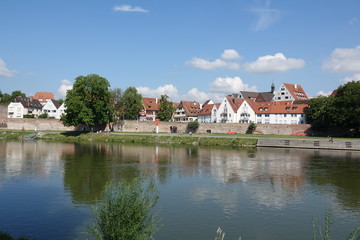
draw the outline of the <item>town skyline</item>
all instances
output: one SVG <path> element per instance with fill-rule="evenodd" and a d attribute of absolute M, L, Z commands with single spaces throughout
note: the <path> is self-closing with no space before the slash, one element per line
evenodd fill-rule
<path fill-rule="evenodd" d="M 0 47 L 0 90 L 5 94 L 19 89 L 29 96 L 37 92 L 53 92 L 57 98 L 64 98 L 65 90 L 70 88 L 78 75 L 98 74 L 108 79 L 112 88 L 120 88 L 124 90 L 130 86 L 135 86 L 144 97 L 158 97 L 166 93 L 172 101 L 188 100 L 202 102 L 206 99 L 217 101 L 225 95 L 242 91 L 269 91 L 273 82 L 277 88 L 283 83 L 301 84 L 311 98 L 321 94 L 329 94 L 340 85 L 352 80 L 360 80 L 360 13 L 360 2 L 353 0 L 328 2 L 322 1 L 308 1 L 294 2 L 262 0 L 246 1 L 240 0 L 222 1 L 210 0 L 205 3 L 189 1 L 163 1 L 151 2 L 142 0 L 121 2 L 112 0 L 105 3 L 93 1 L 62 1 L 55 6 L 48 1 L 25 2 L 5 0 L 0 3 L 0 21 L 2 25 L 2 43 Z"/>

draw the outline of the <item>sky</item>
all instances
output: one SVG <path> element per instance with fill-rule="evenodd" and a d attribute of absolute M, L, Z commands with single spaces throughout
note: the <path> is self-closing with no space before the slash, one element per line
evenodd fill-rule
<path fill-rule="evenodd" d="M 309 96 L 327 95 L 339 86 L 353 80 L 360 80 L 360 0 L 290 0 L 96 0 L 63 0 L 59 1 L 39 0 L 0 0 L 0 90 L 4 93 L 20 90 L 30 96 L 38 92 L 53 92 L 56 98 L 65 98 L 67 89 L 71 89 L 76 77 L 81 75 L 96 74 L 106 78 L 112 87 L 124 90 L 128 87 L 136 87 L 143 97 L 158 97 L 166 93 L 172 101 L 188 100 L 202 102 L 210 98 L 219 103 L 224 96 L 241 91 L 269 91 L 273 82 L 277 90 L 282 83 L 300 84 Z"/>

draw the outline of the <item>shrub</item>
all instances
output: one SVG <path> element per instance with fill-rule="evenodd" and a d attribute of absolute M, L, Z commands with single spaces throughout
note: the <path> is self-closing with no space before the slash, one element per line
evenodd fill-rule
<path fill-rule="evenodd" d="M 23 118 L 35 118 L 34 115 L 32 115 L 26 114 L 28 115 L 23 115 Z"/>
<path fill-rule="evenodd" d="M 190 132 L 196 132 L 199 127 L 199 122 L 195 121 L 192 121 L 188 123 L 187 127 L 187 131 Z"/>
<path fill-rule="evenodd" d="M 38 118 L 44 118 L 42 119 L 48 118 L 48 114 L 46 113 L 44 113 L 40 115 L 39 114 Z"/>
<path fill-rule="evenodd" d="M 246 134 L 251 134 L 255 131 L 256 127 L 257 127 L 255 123 L 250 123 L 247 129 Z"/>
<path fill-rule="evenodd" d="M 98 240 L 145 240 L 152 239 L 152 235 L 158 230 L 158 219 L 157 221 L 158 211 L 152 211 L 158 200 L 158 192 L 153 181 L 144 186 L 143 182 L 138 179 L 136 179 L 129 183 L 123 181 L 117 184 L 107 184 L 104 193 L 103 201 L 94 208 L 94 221 L 93 226 L 89 227 L 89 233 Z"/>

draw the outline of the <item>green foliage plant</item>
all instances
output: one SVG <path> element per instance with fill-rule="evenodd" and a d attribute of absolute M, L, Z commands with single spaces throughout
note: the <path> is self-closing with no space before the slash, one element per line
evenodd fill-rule
<path fill-rule="evenodd" d="M 138 93 L 136 88 L 134 87 L 129 87 L 124 91 L 123 95 L 124 107 L 124 118 L 128 120 L 137 120 L 139 115 L 139 113 L 143 107 L 142 99 L 142 95 Z"/>
<path fill-rule="evenodd" d="M 256 127 L 257 127 L 255 123 L 250 123 L 248 127 L 246 132 L 247 134 L 251 134 L 255 131 Z"/>
<path fill-rule="evenodd" d="M 199 127 L 199 122 L 197 121 L 190 121 L 192 122 L 188 122 L 187 126 L 187 130 L 188 132 L 192 132 L 192 133 L 196 132 Z"/>
<path fill-rule="evenodd" d="M 168 101 L 168 97 L 165 93 L 164 95 L 161 95 L 161 99 L 160 100 L 158 118 L 162 121 L 167 121 L 171 120 L 174 112 L 175 112 L 175 108 L 172 102 Z"/>
<path fill-rule="evenodd" d="M 116 184 L 107 184 L 102 201 L 94 209 L 94 221 L 93 225 L 89 227 L 89 232 L 95 239 L 102 240 L 146 240 L 153 239 L 153 235 L 158 229 L 158 212 L 154 210 L 154 208 L 158 200 L 159 196 L 157 189 L 153 181 L 146 185 L 141 179 L 136 179 L 128 183 L 124 181 Z"/>
<path fill-rule="evenodd" d="M 44 113 L 38 116 L 38 118 L 40 118 L 45 119 L 49 117 L 47 113 Z"/>
<path fill-rule="evenodd" d="M 86 76 L 78 76 L 75 80 L 72 90 L 67 91 L 65 103 L 67 108 L 66 110 L 66 114 L 62 115 L 61 119 L 65 126 L 76 126 L 83 124 L 90 126 L 105 124 L 111 122 L 113 118 L 114 107 L 110 103 L 110 94 L 109 89 L 110 85 L 107 79 L 95 74 L 91 74 Z"/>

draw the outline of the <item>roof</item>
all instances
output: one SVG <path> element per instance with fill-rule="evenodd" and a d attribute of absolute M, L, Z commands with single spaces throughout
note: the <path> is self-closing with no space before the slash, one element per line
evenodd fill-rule
<path fill-rule="evenodd" d="M 158 111 L 159 109 L 159 102 L 160 102 L 158 98 L 142 98 L 143 105 L 145 110 Z"/>
<path fill-rule="evenodd" d="M 245 100 L 240 98 L 237 98 L 228 96 L 226 97 L 228 101 L 234 112 L 237 112 L 238 109 Z"/>
<path fill-rule="evenodd" d="M 293 84 L 283 83 L 283 84 L 287 89 L 296 101 L 297 100 L 307 100 L 309 99 L 306 93 L 303 89 L 301 85 L 297 84 Z"/>
<path fill-rule="evenodd" d="M 201 110 L 200 103 L 198 102 L 192 101 L 194 102 L 188 101 L 181 101 L 178 107 L 182 107 L 184 109 L 187 116 L 198 116 L 198 115 Z"/>
<path fill-rule="evenodd" d="M 41 102 L 46 102 L 47 99 L 55 99 L 53 93 L 49 92 L 36 92 L 34 97 L 33 95 L 32 98 L 40 101 Z"/>
<path fill-rule="evenodd" d="M 211 115 L 212 113 L 213 108 L 216 107 L 215 104 L 206 104 L 200 111 L 198 114 L 200 116 L 202 116 Z"/>
<path fill-rule="evenodd" d="M 259 102 L 268 102 L 272 100 L 274 96 L 274 93 L 270 92 L 259 92 L 256 98 L 256 101 Z"/>
<path fill-rule="evenodd" d="M 293 101 L 280 101 L 266 102 L 262 102 L 248 101 L 249 104 L 253 109 L 256 114 L 288 114 L 302 114 L 304 113 L 304 109 L 309 105 L 305 104 L 296 104 L 295 105 Z"/>
<path fill-rule="evenodd" d="M 18 96 L 14 98 L 14 102 L 18 102 L 22 104 L 25 108 L 42 109 L 43 106 L 42 105 L 38 100 L 31 98 Z"/>
<path fill-rule="evenodd" d="M 259 93 L 259 92 L 242 91 L 241 92 L 240 90 L 240 94 L 241 94 L 243 99 L 256 99 Z"/>

